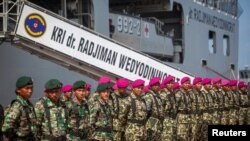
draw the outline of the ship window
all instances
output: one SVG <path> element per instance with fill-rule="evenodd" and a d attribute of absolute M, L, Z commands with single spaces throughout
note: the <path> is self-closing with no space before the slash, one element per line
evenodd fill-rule
<path fill-rule="evenodd" d="M 209 52 L 212 54 L 215 54 L 216 52 L 216 33 L 213 31 L 209 31 L 209 35 L 207 36 L 209 36 L 208 43 Z"/>
<path fill-rule="evenodd" d="M 224 56 L 229 56 L 230 54 L 229 40 L 229 36 L 225 35 L 223 37 L 223 52 Z"/>

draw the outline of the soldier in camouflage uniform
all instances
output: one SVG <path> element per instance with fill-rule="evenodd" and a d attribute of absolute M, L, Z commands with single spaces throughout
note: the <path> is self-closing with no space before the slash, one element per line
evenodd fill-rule
<path fill-rule="evenodd" d="M 177 136 L 176 134 L 177 130 L 176 119 L 177 111 L 177 107 L 175 95 L 173 90 L 174 78 L 175 77 L 169 76 L 164 80 L 163 81 L 161 85 L 162 85 L 163 89 L 160 95 L 163 102 L 164 113 L 163 128 L 162 136 L 162 140 L 167 141 L 175 141 L 177 140 Z"/>
<path fill-rule="evenodd" d="M 247 93 L 246 88 L 244 81 L 240 81 L 238 84 L 238 89 L 237 93 L 239 96 L 239 103 L 240 107 L 239 114 L 239 125 L 247 125 L 248 123 L 248 119 L 250 115 L 248 113 L 250 105 L 250 101 L 249 101 Z"/>
<path fill-rule="evenodd" d="M 98 85 L 97 88 L 96 92 L 99 94 L 98 99 L 94 101 L 95 102 L 89 104 L 90 110 L 90 123 L 93 129 L 93 135 L 92 133 L 91 138 L 92 140 L 105 141 L 111 141 L 113 136 L 112 131 L 112 115 L 111 110 L 112 110 L 108 103 L 110 91 L 109 88 L 109 84 L 107 83 L 102 83 Z"/>
<path fill-rule="evenodd" d="M 126 141 L 145 141 L 146 139 L 146 134 L 145 125 L 147 117 L 147 113 L 146 104 L 143 98 L 142 97 L 143 89 L 144 85 L 144 81 L 140 79 L 136 79 L 132 84 L 132 89 L 131 94 L 126 98 L 128 99 L 123 99 L 125 102 L 125 106 L 120 107 L 121 114 L 120 112 L 119 117 L 120 121 L 121 119 L 122 125 L 126 125 L 125 136 Z"/>
<path fill-rule="evenodd" d="M 188 91 L 190 88 L 190 78 L 188 77 L 184 77 L 181 79 L 181 83 L 180 90 L 177 91 L 175 95 L 176 96 L 176 100 L 178 109 L 177 118 L 177 140 L 182 141 L 190 141 L 191 130 L 190 126 L 191 110 L 191 101 L 190 96 Z"/>
<path fill-rule="evenodd" d="M 72 94 L 72 85 L 69 84 L 65 85 L 62 87 L 62 92 L 65 94 L 61 96 L 59 101 L 61 106 L 66 106 L 64 107 L 68 108 L 72 107 L 72 100 L 71 102 L 72 98 L 71 100 Z"/>
<path fill-rule="evenodd" d="M 147 138 L 146 140 L 149 141 L 157 141 L 161 140 L 161 135 L 163 128 L 163 107 L 162 102 L 160 96 L 160 79 L 159 77 L 155 77 L 151 79 L 149 83 L 150 89 L 148 93 L 143 97 L 145 99 L 147 107 L 147 109 L 149 113 L 149 117 L 146 124 Z"/>
<path fill-rule="evenodd" d="M 15 100 L 12 101 L 7 112 L 6 113 L 4 121 L 2 128 L 2 132 L 3 132 L 7 140 L 31 141 L 35 140 L 36 130 L 36 125 L 35 127 L 36 122 L 36 118 L 34 109 L 32 104 L 29 100 L 32 95 L 33 91 L 33 82 L 31 78 L 31 77 L 26 76 L 22 76 L 17 80 L 16 85 L 16 89 L 15 91 L 17 96 Z"/>
<path fill-rule="evenodd" d="M 237 80 L 230 80 L 229 85 L 229 92 L 228 92 L 230 99 L 230 105 L 229 118 L 230 116 L 229 121 L 229 125 L 236 125 L 238 124 L 239 106 L 239 97 L 237 96 L 240 96 L 236 94 L 237 86 Z"/>
<path fill-rule="evenodd" d="M 61 93 L 62 83 L 56 79 L 51 79 L 45 83 L 45 96 L 40 99 L 36 104 L 35 106 L 35 110 L 38 122 L 37 121 L 38 131 L 38 138 L 44 141 L 54 140 L 55 141 L 62 141 L 66 140 L 67 122 L 67 118 L 66 114 L 67 110 L 59 105 L 59 100 Z"/>
<path fill-rule="evenodd" d="M 211 125 L 212 124 L 216 125 L 221 124 L 222 111 L 224 110 L 223 95 L 221 91 L 221 78 L 219 77 L 215 77 L 214 79 L 213 77 L 212 83 L 213 81 L 213 86 L 211 90 L 210 91 L 211 95 L 212 93 L 213 103 L 213 110 L 212 114 L 213 116 L 212 121 Z"/>
<path fill-rule="evenodd" d="M 190 95 L 192 107 L 191 112 L 192 110 L 191 119 L 191 128 L 192 136 L 191 140 L 194 141 L 198 141 L 202 140 L 201 131 L 203 122 L 202 119 L 203 112 L 205 108 L 204 102 L 204 98 L 201 91 L 202 85 L 202 78 L 200 77 L 195 77 L 193 81 L 193 89 L 191 93 L 190 91 Z"/>
<path fill-rule="evenodd" d="M 223 125 L 228 125 L 229 123 L 229 112 L 231 107 L 230 107 L 231 105 L 230 104 L 229 89 L 229 81 L 227 80 L 222 80 L 221 87 L 222 85 L 222 89 L 221 93 L 222 91 L 223 101 L 223 106 L 224 108 L 222 112 L 221 123 Z"/>
<path fill-rule="evenodd" d="M 209 78 L 204 78 L 202 82 L 204 89 L 203 88 L 202 93 L 204 101 L 204 108 L 202 118 L 203 118 L 202 133 L 201 131 L 202 135 L 202 140 L 206 141 L 207 139 L 208 141 L 208 125 L 211 125 L 212 124 L 213 116 L 214 105 L 213 101 L 213 97 L 210 90 L 211 90 L 212 86 L 211 88 L 211 79 Z"/>
<path fill-rule="evenodd" d="M 92 103 L 97 100 L 98 100 L 99 94 L 95 92 L 92 94 L 91 94 L 88 100 L 88 103 Z M 98 84 L 104 83 L 108 83 L 110 85 L 111 80 L 108 76 L 104 76 L 102 77 L 98 80 Z"/>
<path fill-rule="evenodd" d="M 80 141 L 87 140 L 90 128 L 89 119 L 90 113 L 86 97 L 87 93 L 87 91 L 85 85 L 86 84 L 84 81 L 80 80 L 78 81 L 76 81 L 73 85 L 73 89 L 75 96 L 72 102 L 72 106 L 69 110 L 68 125 L 68 131 L 67 140 L 70 141 Z"/>
<path fill-rule="evenodd" d="M 119 78 L 116 83 L 117 87 L 117 91 L 116 89 L 112 94 L 111 92 L 110 99 L 110 104 L 112 108 L 113 122 L 113 141 L 120 141 L 125 139 L 125 125 L 122 125 L 122 123 L 120 119 L 119 120 L 119 115 L 121 111 L 120 112 L 120 107 L 124 107 L 125 105 L 125 103 L 123 99 L 126 99 L 127 95 L 126 91 L 129 84 L 129 81 L 123 78 Z"/>

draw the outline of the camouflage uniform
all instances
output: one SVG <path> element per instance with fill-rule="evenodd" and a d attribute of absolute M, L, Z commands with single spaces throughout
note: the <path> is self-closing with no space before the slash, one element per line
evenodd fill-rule
<path fill-rule="evenodd" d="M 212 124 L 214 107 L 213 98 L 212 94 L 208 91 L 204 89 L 203 91 L 202 89 L 202 93 L 204 100 L 204 108 L 202 117 L 203 119 L 202 132 L 203 130 L 202 135 L 202 140 L 208 140 L 208 125 L 211 125 Z"/>
<path fill-rule="evenodd" d="M 179 88 L 181 89 L 175 93 L 178 108 L 177 119 L 177 140 L 183 141 L 190 140 L 191 129 L 190 126 L 191 114 L 190 116 L 191 110 L 191 100 L 189 95 L 187 91 L 186 92 L 183 88 Z"/>
<path fill-rule="evenodd" d="M 237 98 L 235 93 L 231 90 L 229 92 L 228 90 L 229 102 L 229 109 L 230 107 L 229 115 L 230 119 L 229 117 L 229 125 L 234 125 L 238 124 L 238 116 L 237 118 L 238 114 L 238 109 L 237 111 L 238 107 L 237 104 L 238 98 Z"/>
<path fill-rule="evenodd" d="M 35 110 L 38 121 L 37 123 L 38 127 L 39 134 L 38 137 L 42 139 L 40 140 L 57 140 L 61 139 L 64 140 L 66 139 L 67 123 L 67 118 L 68 118 L 66 113 L 67 111 L 66 109 L 61 107 L 54 103 L 47 97 L 43 97 L 37 102 L 35 106 Z"/>
<path fill-rule="evenodd" d="M 231 107 L 230 106 L 230 99 L 228 90 L 227 92 L 222 90 L 221 93 L 222 91 L 223 101 L 223 108 L 224 108 L 222 112 L 221 123 L 223 125 L 228 125 L 229 123 L 229 112 Z"/>
<path fill-rule="evenodd" d="M 237 92 L 239 96 L 239 103 L 240 107 L 239 114 L 239 125 L 244 125 L 248 124 L 248 119 L 250 115 L 248 113 L 250 105 L 250 100 L 249 102 L 248 96 L 247 94 L 242 92 L 243 91 L 238 90 Z"/>
<path fill-rule="evenodd" d="M 198 90 L 194 89 L 193 90 L 190 94 L 192 105 L 192 107 L 191 112 L 192 110 L 191 119 L 191 128 L 192 136 L 191 140 L 194 141 L 200 141 L 202 139 L 201 132 L 203 122 L 202 119 L 203 111 L 205 110 L 204 103 L 204 98 L 201 92 L 202 91 L 196 91 Z"/>
<path fill-rule="evenodd" d="M 163 125 L 162 140 L 167 141 L 176 141 L 177 139 L 177 127 L 176 123 L 177 107 L 176 98 L 174 93 L 166 89 L 164 89 L 164 91 L 160 94 L 162 99 L 164 98 L 166 100 L 163 100 L 165 104 L 162 105 L 166 105 L 164 107 L 164 116 Z"/>
<path fill-rule="evenodd" d="M 61 96 L 59 100 L 59 102 L 60 104 L 58 105 L 68 108 L 72 107 L 72 103 L 71 99 L 68 100 L 64 97 L 66 96 Z"/>
<path fill-rule="evenodd" d="M 94 93 L 89 96 L 88 103 L 92 103 L 98 100 L 99 98 L 99 94 L 95 92 L 96 93 Z"/>
<path fill-rule="evenodd" d="M 36 139 L 34 137 L 36 134 L 36 117 L 35 112 L 33 106 L 29 100 L 26 100 L 22 97 L 18 95 L 17 96 L 16 100 L 12 101 L 7 113 L 6 113 L 2 129 L 3 132 L 6 136 L 7 137 L 12 140 L 18 139 L 19 140 L 32 140 Z"/>
<path fill-rule="evenodd" d="M 111 108 L 108 103 L 103 101 L 99 98 L 92 103 L 89 104 L 90 110 L 90 123 L 93 128 L 93 134 L 92 134 L 90 139 L 103 141 L 103 140 L 107 141 L 111 141 L 112 139 L 112 117 Z"/>
<path fill-rule="evenodd" d="M 165 107 L 167 103 L 167 102 L 170 94 L 171 96 L 172 92 L 166 88 L 162 89 L 162 91 L 160 93 L 160 99 L 161 97 L 163 107 Z"/>
<path fill-rule="evenodd" d="M 115 93 L 111 93 L 110 97 L 110 101 L 108 102 L 112 102 L 110 104 L 112 108 L 113 122 L 113 140 L 116 141 L 120 141 L 124 139 L 125 137 L 124 138 L 125 130 L 125 125 L 122 125 L 122 123 L 120 119 L 119 118 L 119 114 L 121 113 L 120 108 L 120 107 L 124 107 L 125 105 L 125 100 L 122 99 L 126 99 L 126 95 L 121 95 L 117 93 L 119 92 L 113 92 Z"/>
<path fill-rule="evenodd" d="M 85 99 L 81 101 L 81 103 L 80 104 L 76 98 L 74 98 L 73 101 L 72 106 L 69 110 L 68 125 L 68 131 L 67 140 L 72 141 L 74 141 L 87 140 L 88 136 L 88 131 L 90 130 L 89 117 L 90 113 L 87 102 Z"/>
<path fill-rule="evenodd" d="M 146 141 L 147 140 L 151 141 L 156 140 L 156 141 L 161 140 L 161 135 L 163 128 L 163 108 L 160 96 L 152 91 L 153 90 L 149 90 L 149 92 L 145 95 L 143 97 L 145 100 L 147 107 L 148 112 L 149 110 L 149 117 L 146 124 L 147 137 Z"/>
<path fill-rule="evenodd" d="M 209 91 L 212 95 L 213 101 L 212 100 L 213 104 L 213 110 L 212 115 L 213 115 L 212 119 L 212 123 L 211 124 L 217 125 L 221 123 L 221 119 L 223 108 L 224 108 L 223 103 L 223 96 L 221 92 L 221 89 L 218 89 L 214 87 Z"/>
<path fill-rule="evenodd" d="M 131 93 L 131 95 L 126 98 L 128 99 L 124 99 L 125 103 L 125 106 L 121 106 L 120 109 L 121 113 L 119 114 L 119 118 L 124 126 L 125 124 L 126 126 L 125 135 L 126 141 L 145 141 L 146 139 L 146 133 L 145 126 L 147 115 L 146 104 L 143 98 L 141 97 L 136 96 L 135 94 Z"/>

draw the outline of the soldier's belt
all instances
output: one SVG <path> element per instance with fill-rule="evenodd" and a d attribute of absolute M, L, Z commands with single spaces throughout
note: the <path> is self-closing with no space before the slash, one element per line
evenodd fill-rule
<path fill-rule="evenodd" d="M 191 114 L 191 111 L 187 110 L 178 110 L 178 113 L 185 114 Z"/>
<path fill-rule="evenodd" d="M 14 137 L 10 139 L 12 140 L 20 140 L 31 141 L 35 141 L 35 138 L 33 133 L 31 133 L 27 135 L 22 137 L 18 136 L 14 136 Z"/>
<path fill-rule="evenodd" d="M 164 118 L 160 116 L 156 115 L 153 115 L 149 116 L 155 118 L 159 120 L 163 120 Z"/>
<path fill-rule="evenodd" d="M 44 135 L 43 134 L 42 139 L 46 140 L 57 141 L 66 141 L 66 135 L 62 135 L 57 137 L 50 135 Z"/>
<path fill-rule="evenodd" d="M 199 111 L 193 111 L 190 113 L 195 114 L 202 114 L 203 111 L 201 110 L 197 110 Z"/>
<path fill-rule="evenodd" d="M 177 114 L 172 113 L 174 114 L 169 114 L 165 115 L 165 118 L 169 118 L 174 119 L 176 118 Z"/>
<path fill-rule="evenodd" d="M 103 132 L 109 132 L 107 133 L 112 132 L 112 128 L 110 127 L 98 127 L 94 130 L 96 131 Z"/>
<path fill-rule="evenodd" d="M 223 111 L 230 111 L 230 108 L 224 108 Z"/>
<path fill-rule="evenodd" d="M 87 131 L 85 130 L 71 130 L 70 129 L 69 134 L 74 136 L 79 137 L 82 139 L 88 138 L 87 137 Z"/>
<path fill-rule="evenodd" d="M 128 122 L 140 125 L 140 126 L 144 126 L 145 124 L 145 120 L 141 120 L 133 119 L 128 119 Z"/>
<path fill-rule="evenodd" d="M 240 108 L 249 108 L 250 106 L 246 105 L 241 105 Z"/>
<path fill-rule="evenodd" d="M 207 113 L 213 113 L 213 110 L 205 110 L 202 112 Z"/>

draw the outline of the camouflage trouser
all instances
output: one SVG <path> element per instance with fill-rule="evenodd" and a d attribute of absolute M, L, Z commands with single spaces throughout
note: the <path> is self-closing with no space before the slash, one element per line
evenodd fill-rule
<path fill-rule="evenodd" d="M 238 123 L 238 110 L 236 109 L 230 109 L 229 114 L 229 125 L 237 125 Z"/>
<path fill-rule="evenodd" d="M 169 118 L 165 118 L 167 119 L 164 119 L 163 124 L 162 140 L 163 141 L 177 141 L 177 130 L 176 119 Z"/>
<path fill-rule="evenodd" d="M 67 141 L 87 141 L 87 139 L 82 139 L 79 137 L 72 135 L 68 134 L 70 135 L 65 136 L 67 137 Z"/>
<path fill-rule="evenodd" d="M 125 141 L 125 137 L 123 136 L 125 136 L 125 132 L 119 131 L 113 131 L 113 141 Z"/>
<path fill-rule="evenodd" d="M 180 141 L 190 141 L 191 137 L 190 139 L 191 135 L 191 129 L 190 122 L 191 116 L 190 114 L 178 113 L 177 116 L 177 140 Z"/>
<path fill-rule="evenodd" d="M 248 124 L 248 110 L 249 112 L 248 108 L 240 108 L 239 113 L 239 125 L 244 125 Z"/>
<path fill-rule="evenodd" d="M 159 119 L 154 117 L 150 117 L 147 121 L 146 126 L 147 137 L 146 138 L 147 141 L 161 141 L 161 136 L 163 125 L 163 124 Z"/>
<path fill-rule="evenodd" d="M 207 141 L 208 139 L 208 125 L 211 125 L 212 123 L 213 116 L 212 113 L 205 112 L 204 114 L 203 112 L 203 123 L 201 129 L 202 133 L 201 131 L 202 135 L 202 141 Z"/>
<path fill-rule="evenodd" d="M 146 137 L 145 125 L 144 127 L 144 125 L 140 125 L 132 123 L 128 123 L 127 127 L 125 131 L 125 135 L 126 141 L 145 141 Z"/>
<path fill-rule="evenodd" d="M 146 141 L 161 141 L 161 132 L 159 131 L 151 130 L 153 129 L 149 129 L 148 128 L 147 133 Z"/>
<path fill-rule="evenodd" d="M 221 115 L 220 111 L 216 110 L 212 113 L 213 118 L 212 116 L 212 123 L 210 124 L 217 125 L 221 123 Z"/>
<path fill-rule="evenodd" d="M 191 127 L 191 141 L 200 141 L 202 136 L 201 134 L 202 120 L 202 115 L 194 114 L 192 114 L 191 117 L 191 125 L 190 123 Z"/>
<path fill-rule="evenodd" d="M 113 133 L 111 132 L 104 132 L 94 131 L 90 138 L 92 140 L 108 141 L 112 141 L 113 139 Z"/>
<path fill-rule="evenodd" d="M 247 113 L 247 122 L 249 126 L 250 124 L 250 108 L 248 108 Z"/>
<path fill-rule="evenodd" d="M 221 125 L 228 125 L 229 123 L 229 111 L 227 110 L 225 110 L 223 111 L 222 112 Z"/>
<path fill-rule="evenodd" d="M 180 141 L 190 141 L 191 139 L 191 130 L 190 123 L 178 123 L 177 126 L 177 140 Z"/>

